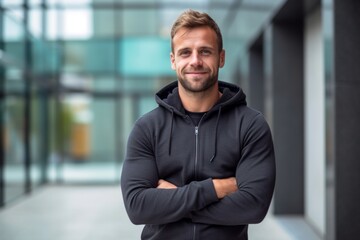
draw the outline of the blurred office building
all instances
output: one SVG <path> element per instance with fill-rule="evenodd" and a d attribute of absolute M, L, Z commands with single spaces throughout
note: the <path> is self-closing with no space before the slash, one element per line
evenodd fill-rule
<path fill-rule="evenodd" d="M 360 1 L 354 0 L 155 0 L 0 0 L 0 219 L 8 207 L 27 201 L 33 193 L 48 186 L 118 186 L 127 138 L 135 119 L 157 106 L 153 94 L 163 86 L 177 79 L 170 66 L 170 28 L 179 14 L 189 8 L 209 13 L 221 27 L 226 53 L 226 65 L 220 72 L 220 79 L 240 85 L 247 95 L 248 105 L 263 112 L 272 129 L 276 152 L 277 178 L 273 202 L 269 214 L 274 219 L 290 216 L 295 216 L 308 226 L 318 239 L 334 240 L 358 239 L 360 224 L 360 146 L 360 66 Z M 294 223 L 288 231 L 300 231 Z"/>

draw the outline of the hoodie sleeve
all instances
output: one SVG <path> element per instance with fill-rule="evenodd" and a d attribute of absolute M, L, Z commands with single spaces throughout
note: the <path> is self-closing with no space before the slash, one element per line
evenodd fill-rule
<path fill-rule="evenodd" d="M 211 179 L 192 183 L 175 189 L 156 189 L 159 180 L 155 157 L 154 148 L 151 141 L 152 136 L 144 131 L 141 125 L 137 122 L 130 135 L 128 141 L 126 158 L 122 169 L 121 182 L 121 187 L 126 210 L 131 221 L 135 224 L 163 224 L 177 221 L 189 215 L 191 211 L 199 210 L 212 203 L 218 201 L 214 187 Z"/>
<path fill-rule="evenodd" d="M 236 178 L 239 190 L 236 192 L 227 196 L 219 201 L 199 210 L 192 212 L 192 217 L 193 222 L 208 224 L 227 225 L 237 225 L 257 223 L 261 222 L 266 215 L 271 201 L 275 183 L 275 162 L 274 151 L 271 133 L 267 123 L 261 114 L 258 114 L 250 125 L 247 132 L 244 137 L 244 141 L 241 158 L 236 169 Z"/>

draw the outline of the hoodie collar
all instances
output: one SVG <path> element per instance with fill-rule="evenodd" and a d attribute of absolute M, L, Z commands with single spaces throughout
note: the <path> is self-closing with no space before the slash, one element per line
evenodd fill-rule
<path fill-rule="evenodd" d="M 222 96 L 216 104 L 212 108 L 210 111 L 214 111 L 218 110 L 220 106 L 224 109 L 236 105 L 246 105 L 246 96 L 243 92 L 241 88 L 234 84 L 221 81 L 218 81 L 219 91 L 222 92 Z M 179 115 L 184 116 L 186 115 L 185 110 L 182 105 L 178 91 L 178 81 L 174 81 L 163 88 L 156 93 L 156 102 L 161 106 Z"/>

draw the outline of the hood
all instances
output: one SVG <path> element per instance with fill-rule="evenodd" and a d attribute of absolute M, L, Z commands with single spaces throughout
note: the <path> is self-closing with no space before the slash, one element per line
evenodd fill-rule
<path fill-rule="evenodd" d="M 246 96 L 243 92 L 241 88 L 233 84 L 220 81 L 218 81 L 219 91 L 223 94 L 219 100 L 208 112 L 213 112 L 217 111 L 217 119 L 214 128 L 214 137 L 213 142 L 214 144 L 212 156 L 209 160 L 211 162 L 215 159 L 217 150 L 217 140 L 218 126 L 219 120 L 221 116 L 221 112 L 225 110 L 234 106 L 242 105 L 246 105 Z M 185 110 L 182 105 L 179 95 L 178 90 L 178 83 L 179 82 L 175 81 L 166 86 L 159 91 L 156 95 L 156 102 L 162 107 L 168 110 L 171 114 L 171 119 L 169 135 L 168 153 L 171 155 L 172 137 L 173 128 L 174 114 L 184 117 L 186 116 Z"/>
<path fill-rule="evenodd" d="M 240 87 L 234 84 L 221 81 L 218 81 L 219 90 L 223 95 L 215 105 L 210 111 L 215 111 L 221 108 L 224 110 L 229 107 L 237 105 L 246 105 L 246 96 Z M 156 94 L 156 102 L 161 106 L 169 110 L 170 111 L 180 115 L 185 115 L 185 110 L 182 105 L 179 95 L 178 90 L 178 81 L 174 81 L 160 90 Z"/>

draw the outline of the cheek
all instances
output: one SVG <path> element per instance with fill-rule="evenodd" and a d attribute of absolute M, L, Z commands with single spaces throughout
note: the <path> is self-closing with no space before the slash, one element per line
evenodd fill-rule
<path fill-rule="evenodd" d="M 185 65 L 183 61 L 179 61 L 174 64 L 174 69 L 178 72 L 179 72 L 183 69 Z"/>

